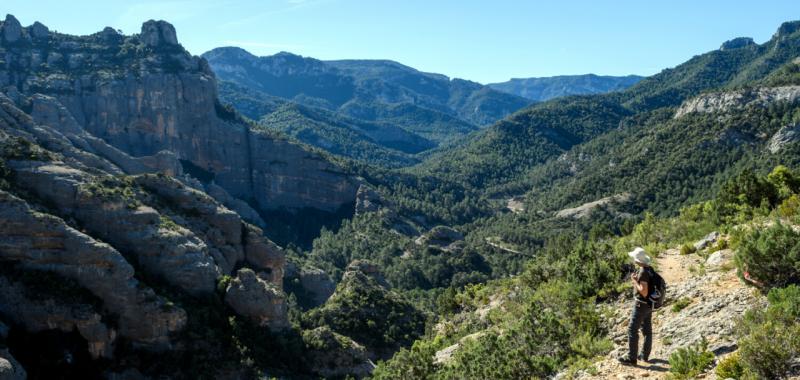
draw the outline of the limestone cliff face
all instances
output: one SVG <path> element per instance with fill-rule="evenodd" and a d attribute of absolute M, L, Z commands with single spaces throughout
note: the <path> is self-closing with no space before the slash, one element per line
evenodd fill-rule
<path fill-rule="evenodd" d="M 753 89 L 748 89 L 704 94 L 688 100 L 683 103 L 677 110 L 674 117 L 677 119 L 689 114 L 696 113 L 704 113 L 723 112 L 735 109 L 743 109 L 747 107 L 766 107 L 771 104 L 780 102 L 793 103 L 797 102 L 800 98 L 800 86 L 781 86 L 777 87 L 761 87 Z"/>
<path fill-rule="evenodd" d="M 203 59 L 192 56 L 178 44 L 174 28 L 166 22 L 147 21 L 139 35 L 123 36 L 110 29 L 86 37 L 77 37 L 53 33 L 39 28 L 16 28 L 20 24 L 9 15 L 1 27 L 5 37 L 0 43 L 0 87 L 26 94 L 41 93 L 56 98 L 85 130 L 116 148 L 134 157 L 153 156 L 163 151 L 171 152 L 197 172 L 193 174 L 206 181 L 213 181 L 233 196 L 255 204 L 261 209 L 311 207 L 331 211 L 354 201 L 358 183 L 326 159 L 293 143 L 254 131 L 234 114 L 220 105 L 217 99 L 216 80 Z"/>

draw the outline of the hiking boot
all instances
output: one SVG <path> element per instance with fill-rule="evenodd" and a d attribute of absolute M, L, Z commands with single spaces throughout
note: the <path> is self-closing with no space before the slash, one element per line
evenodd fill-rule
<path fill-rule="evenodd" d="M 641 353 L 640 355 L 639 353 L 638 360 L 642 361 L 646 363 L 649 363 L 649 358 L 644 357 Z"/>
<path fill-rule="evenodd" d="M 631 358 L 627 355 L 619 358 L 618 359 L 618 360 L 621 364 L 629 366 L 635 366 L 638 364 L 637 363 L 636 359 Z"/>

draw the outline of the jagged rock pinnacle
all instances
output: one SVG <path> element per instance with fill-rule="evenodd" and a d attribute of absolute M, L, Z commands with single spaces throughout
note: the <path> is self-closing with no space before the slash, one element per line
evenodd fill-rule
<path fill-rule="evenodd" d="M 32 37 L 36 39 L 47 39 L 49 36 L 49 31 L 48 27 L 41 23 L 37 21 L 29 27 L 29 32 Z"/>
<path fill-rule="evenodd" d="M 140 38 L 143 43 L 149 46 L 154 47 L 162 45 L 177 45 L 178 43 L 175 28 L 170 23 L 160 20 L 158 21 L 150 20 L 142 24 Z"/>
<path fill-rule="evenodd" d="M 7 14 L 5 19 L 2 25 L 2 33 L 4 41 L 11 43 L 15 42 L 22 38 L 22 28 L 20 23 L 13 15 Z"/>

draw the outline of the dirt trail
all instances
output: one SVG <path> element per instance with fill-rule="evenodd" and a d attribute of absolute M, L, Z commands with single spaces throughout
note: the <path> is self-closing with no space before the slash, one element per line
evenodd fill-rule
<path fill-rule="evenodd" d="M 577 379 L 665 379 L 670 370 L 669 355 L 676 349 L 699 341 L 702 335 L 710 342 L 710 350 L 721 357 L 736 349 L 734 334 L 735 318 L 754 305 L 763 302 L 763 298 L 741 283 L 731 265 L 733 253 L 729 250 L 720 251 L 708 262 L 698 254 L 681 255 L 677 249 L 670 249 L 660 254 L 656 259 L 656 268 L 668 284 L 668 304 L 654 313 L 653 320 L 654 339 L 650 363 L 641 362 L 635 367 L 621 365 L 616 359 L 627 351 L 627 327 L 631 304 L 630 297 L 612 304 L 608 321 L 610 335 L 615 344 L 615 350 L 594 365 L 595 371 L 579 373 Z M 672 303 L 680 299 L 690 303 L 683 309 L 673 312 Z M 715 380 L 714 371 L 709 371 L 704 378 Z"/>

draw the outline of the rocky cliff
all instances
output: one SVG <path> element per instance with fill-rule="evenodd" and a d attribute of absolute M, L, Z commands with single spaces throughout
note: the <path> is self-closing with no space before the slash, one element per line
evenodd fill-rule
<path fill-rule="evenodd" d="M 213 182 L 235 197 L 251 203 L 262 209 L 311 207 L 331 211 L 354 201 L 357 182 L 323 157 L 285 140 L 255 131 L 217 101 L 216 79 L 203 58 L 192 56 L 179 45 L 174 28 L 164 21 L 147 21 L 138 35 L 124 36 L 109 28 L 93 35 L 77 37 L 50 32 L 42 25 L 23 28 L 12 15 L 1 24 L 3 38 L 0 44 L 0 87 L 7 93 L 29 95 L 37 93 L 51 96 L 64 106 L 67 113 L 90 134 L 134 157 L 155 156 L 164 150 L 173 153 L 189 173 L 206 183 Z"/>
<path fill-rule="evenodd" d="M 794 103 L 800 99 L 800 86 L 762 87 L 730 91 L 707 93 L 685 101 L 677 110 L 674 117 L 677 119 L 689 114 L 696 113 L 706 113 L 723 112 L 736 109 L 743 109 L 749 107 L 766 107 L 772 104 L 781 102 Z"/>
<path fill-rule="evenodd" d="M 38 23 L 25 28 L 11 15 L 0 26 L 0 378 L 28 374 L 35 379 L 65 373 L 82 378 L 113 377 L 134 367 L 145 373 L 187 376 L 194 371 L 240 376 L 258 367 L 249 356 L 262 341 L 233 342 L 249 335 L 290 334 L 287 298 L 282 289 L 285 259 L 283 250 L 263 235 L 263 211 L 278 208 L 314 208 L 332 211 L 353 204 L 360 183 L 325 157 L 286 140 L 254 131 L 235 113 L 220 105 L 216 97 L 216 81 L 203 59 L 191 56 L 178 44 L 174 27 L 162 21 L 145 22 L 140 35 L 124 36 L 109 28 L 90 36 L 76 37 L 55 33 Z M 203 368 L 211 357 L 220 359 L 215 368 Z M 175 364 L 186 360 L 194 361 L 184 367 Z"/>

